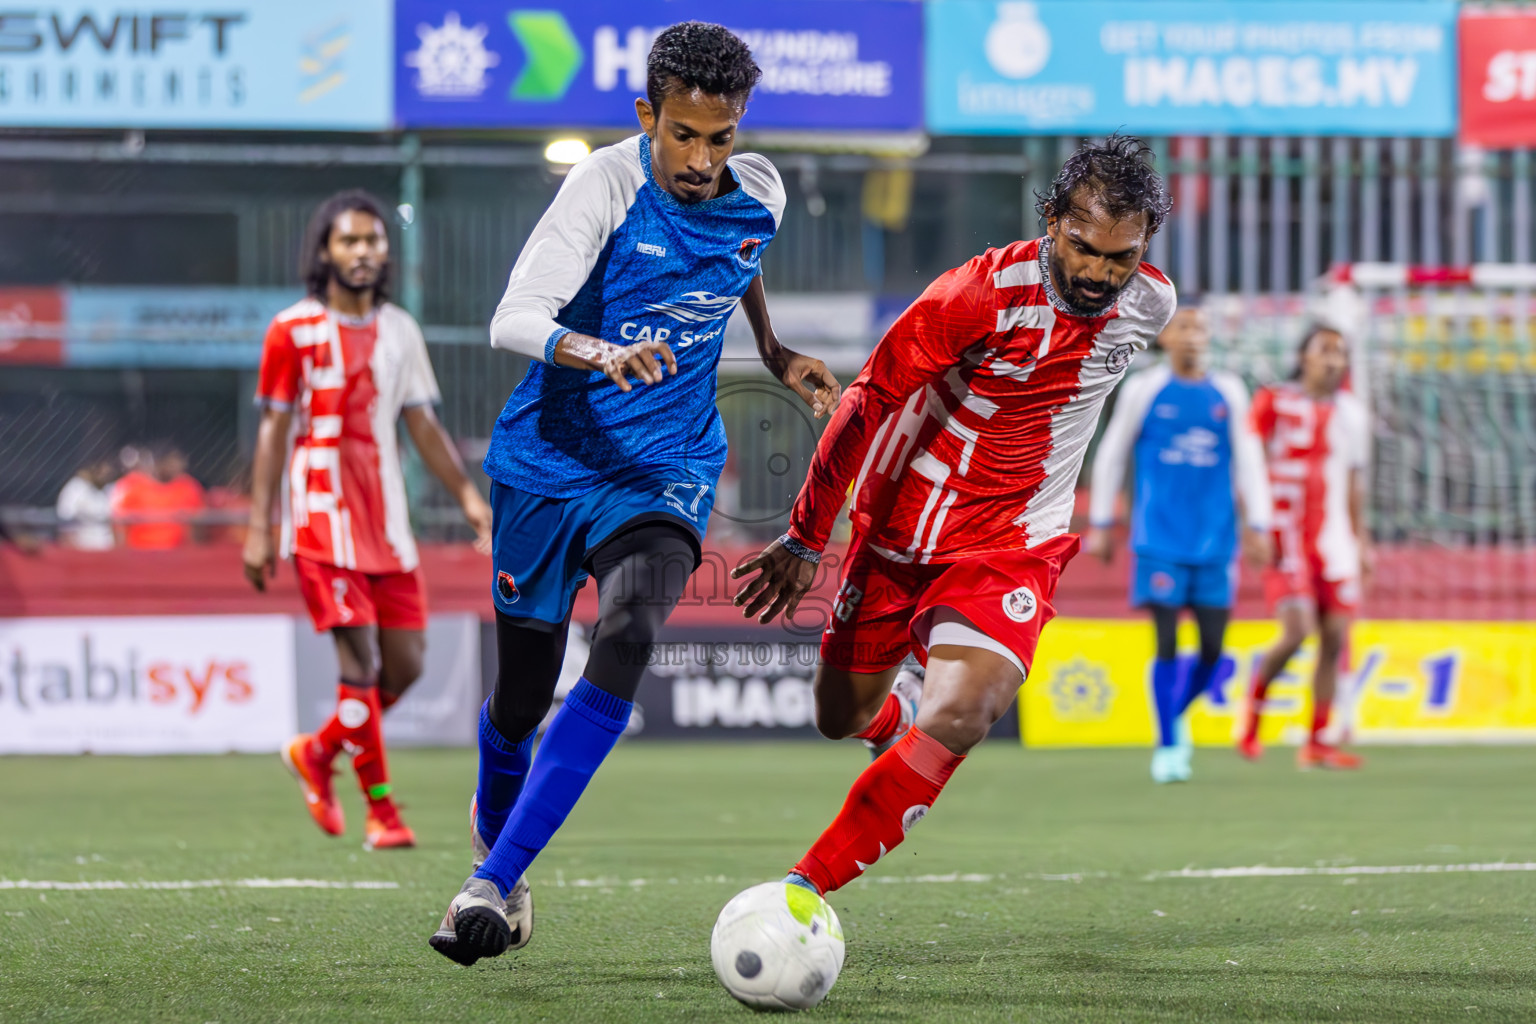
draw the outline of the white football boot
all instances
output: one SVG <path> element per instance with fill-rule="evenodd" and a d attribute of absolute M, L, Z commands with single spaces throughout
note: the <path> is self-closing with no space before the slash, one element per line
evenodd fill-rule
<path fill-rule="evenodd" d="M 897 697 L 901 711 L 900 725 L 889 739 L 879 744 L 864 740 L 871 753 L 871 760 L 876 759 L 897 742 L 912 727 L 920 704 L 924 682 L 925 670 L 921 665 L 914 664 L 902 667 L 892 684 L 891 693 Z"/>

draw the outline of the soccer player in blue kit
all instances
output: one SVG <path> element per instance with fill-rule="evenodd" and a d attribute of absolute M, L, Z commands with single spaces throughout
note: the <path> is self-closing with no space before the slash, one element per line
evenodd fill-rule
<path fill-rule="evenodd" d="M 784 349 L 771 330 L 760 273 L 760 258 L 776 232 L 786 200 L 779 176 L 766 157 L 732 153 L 738 124 L 760 72 L 744 42 L 720 26 L 687 21 L 660 32 L 648 57 L 647 97 L 635 101 L 642 132 L 577 163 L 522 250 L 491 325 L 492 344 L 536 360 L 498 418 L 484 466 L 492 485 L 498 679 L 480 717 L 478 782 L 470 813 L 474 869 L 429 944 L 465 966 L 528 943 L 534 911 L 525 872 L 567 816 L 624 729 L 652 645 L 695 568 L 726 455 L 725 429 L 715 405 L 716 375 L 726 323 L 738 303 L 750 321 L 764 365 L 821 417 L 837 403 L 840 387 L 820 361 Z M 563 702 L 533 757 L 534 734 L 555 693 L 576 591 L 590 574 L 598 580 L 599 618 L 582 678 Z"/>
<path fill-rule="evenodd" d="M 1157 339 L 1167 361 L 1127 380 L 1099 447 L 1093 469 L 1087 551 L 1108 562 L 1113 558 L 1116 503 L 1131 456 L 1135 466 L 1129 533 L 1134 562 L 1131 603 L 1149 609 L 1157 632 L 1152 684 L 1158 733 L 1151 774 L 1156 783 L 1187 781 L 1191 773 L 1191 747 L 1181 719 L 1191 704 L 1210 686 L 1221 660 L 1224 635 L 1234 600 L 1238 539 L 1251 565 L 1268 565 L 1271 500 L 1262 447 L 1250 423 L 1248 392 L 1235 374 L 1206 369 L 1211 334 L 1205 313 L 1195 304 L 1182 305 Z M 1181 673 L 1177 655 L 1177 626 L 1181 609 L 1190 608 L 1199 627 L 1200 655 L 1186 673 Z"/>

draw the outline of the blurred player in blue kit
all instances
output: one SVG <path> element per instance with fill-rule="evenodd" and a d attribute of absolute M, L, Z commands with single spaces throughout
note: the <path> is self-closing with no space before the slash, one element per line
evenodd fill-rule
<path fill-rule="evenodd" d="M 528 943 L 533 923 L 532 896 L 523 874 L 559 828 L 627 724 L 651 646 L 694 571 L 726 456 L 726 435 L 716 404 L 716 377 L 727 320 L 739 303 L 750 321 L 764 366 L 822 416 L 838 402 L 839 385 L 820 361 L 789 351 L 776 341 L 766 307 L 759 263 L 782 217 L 786 197 L 776 169 L 761 155 L 732 153 L 738 124 L 761 73 L 743 41 L 718 25 L 687 21 L 660 32 L 648 57 L 647 97 L 635 100 L 642 133 L 596 152 L 574 167 L 522 250 L 491 326 L 492 344 L 536 360 L 497 420 L 484 467 L 493 482 L 494 583 L 499 665 L 496 687 L 481 713 L 478 782 L 471 810 L 474 873 L 452 901 L 431 946 L 465 965 Z M 576 591 L 590 574 L 598 580 L 599 616 L 584 674 L 554 716 L 534 757 L 534 734 L 555 693 Z"/>
<path fill-rule="evenodd" d="M 1167 361 L 1127 380 L 1099 447 L 1093 470 L 1087 551 L 1108 562 L 1113 559 L 1116 505 L 1130 459 L 1135 460 L 1129 544 L 1134 558 L 1131 604 L 1149 609 L 1157 635 L 1151 682 L 1158 730 L 1151 775 L 1156 783 L 1187 781 L 1191 773 L 1191 747 L 1183 715 L 1211 684 L 1221 661 L 1224 635 L 1234 601 L 1238 544 L 1255 567 L 1268 565 L 1271 500 L 1262 447 L 1250 423 L 1248 392 L 1236 375 L 1206 367 L 1211 334 L 1205 313 L 1195 304 L 1182 305 L 1157 339 Z M 1178 659 L 1177 625 L 1182 608 L 1190 608 L 1199 628 L 1199 655 L 1187 670 Z"/>

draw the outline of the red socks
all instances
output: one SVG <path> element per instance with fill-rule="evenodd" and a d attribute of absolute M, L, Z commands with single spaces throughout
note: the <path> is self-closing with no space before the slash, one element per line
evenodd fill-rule
<path fill-rule="evenodd" d="M 1244 732 L 1244 741 L 1252 743 L 1256 738 L 1259 730 L 1263 704 L 1267 690 L 1267 683 L 1262 683 L 1256 671 L 1250 686 L 1248 707 L 1246 711 L 1246 718 Z"/>
<path fill-rule="evenodd" d="M 388 800 L 390 788 L 381 729 L 382 712 L 379 689 L 376 685 L 360 686 L 344 682 L 339 683 L 337 710 L 316 734 L 316 740 L 327 757 L 333 757 L 344 747 L 351 755 L 361 788 L 371 803 Z"/>
<path fill-rule="evenodd" d="M 1319 701 L 1314 706 L 1310 737 L 1310 743 L 1317 744 L 1322 742 L 1321 734 L 1327 727 L 1331 712 L 1331 701 Z"/>
<path fill-rule="evenodd" d="M 902 842 L 907 831 L 925 815 L 965 755 L 956 755 L 914 726 L 859 776 L 852 787 L 841 811 L 792 871 L 810 880 L 824 895 L 845 885 Z"/>
<path fill-rule="evenodd" d="M 880 710 L 863 731 L 856 734 L 856 738 L 862 739 L 878 745 L 887 741 L 894 736 L 901 723 L 902 713 L 901 702 L 893 692 L 886 698 Z"/>

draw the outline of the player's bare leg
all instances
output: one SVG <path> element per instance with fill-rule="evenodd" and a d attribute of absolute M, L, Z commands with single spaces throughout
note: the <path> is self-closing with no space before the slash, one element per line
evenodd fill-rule
<path fill-rule="evenodd" d="M 991 650 L 940 644 L 930 650 L 923 699 L 913 727 L 888 751 L 868 767 L 855 782 L 840 813 L 793 870 L 788 880 L 823 893 L 842 887 L 896 847 L 926 813 L 966 754 L 982 741 L 1012 703 L 1023 681 L 1017 664 Z"/>
<path fill-rule="evenodd" d="M 875 673 L 857 673 L 823 664 L 819 670 L 814 684 L 817 729 L 829 739 L 861 738 L 875 758 L 891 747 L 913 724 L 923 693 L 924 671 L 918 666 L 898 666 Z"/>
<path fill-rule="evenodd" d="M 381 705 L 387 712 L 422 675 L 426 645 L 425 630 L 382 628 L 377 632 L 380 657 L 379 683 Z"/>
<path fill-rule="evenodd" d="M 1298 752 L 1298 766 L 1304 769 L 1319 767 L 1338 769 L 1356 769 L 1363 764 L 1361 758 L 1322 741 L 1321 735 L 1328 722 L 1337 687 L 1338 669 L 1347 640 L 1350 621 L 1348 614 L 1332 611 L 1323 616 L 1318 628 L 1318 653 L 1313 676 L 1313 719 L 1309 739 Z"/>
<path fill-rule="evenodd" d="M 1301 600 L 1292 600 L 1279 605 L 1278 616 L 1282 630 L 1281 635 L 1261 658 L 1252 678 L 1244 729 L 1238 744 L 1238 753 L 1250 760 L 1258 759 L 1263 750 L 1258 738 L 1263 704 L 1269 686 L 1281 673 L 1314 628 L 1314 613 L 1310 604 Z"/>

